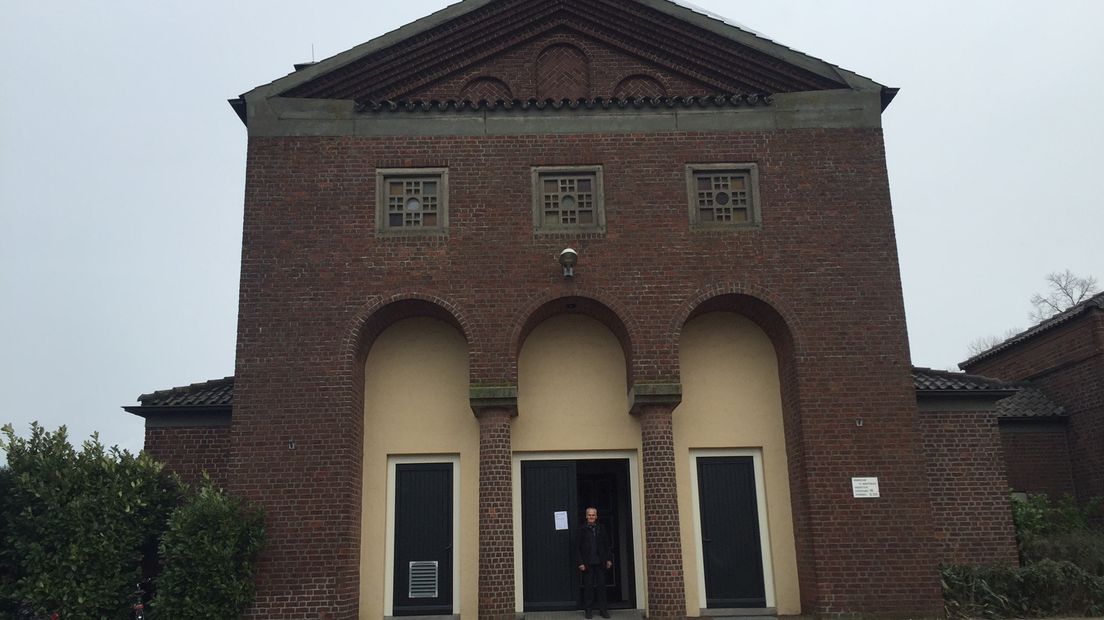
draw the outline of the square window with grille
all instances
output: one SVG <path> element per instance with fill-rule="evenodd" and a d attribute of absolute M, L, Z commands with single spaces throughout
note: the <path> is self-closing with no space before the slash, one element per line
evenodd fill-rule
<path fill-rule="evenodd" d="M 377 228 L 382 233 L 414 233 L 426 232 L 439 233 L 447 230 L 447 169 L 416 169 L 390 170 L 377 170 Z"/>
<path fill-rule="evenodd" d="M 535 168 L 533 172 L 534 207 L 534 228 L 539 232 L 580 230 L 594 232 L 603 231 L 605 227 L 601 167 L 572 167 L 568 168 Z"/>
<path fill-rule="evenodd" d="M 693 227 L 706 229 L 755 226 L 760 223 L 757 170 L 755 164 L 705 164 L 687 166 L 687 176 L 691 223 Z"/>

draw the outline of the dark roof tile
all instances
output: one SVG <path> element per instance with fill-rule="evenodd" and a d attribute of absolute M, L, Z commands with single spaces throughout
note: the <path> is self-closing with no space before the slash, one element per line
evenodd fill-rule
<path fill-rule="evenodd" d="M 1069 415 L 1064 408 L 1053 401 L 1037 388 L 1031 387 L 1023 387 L 1015 394 L 1002 400 L 997 403 L 997 413 L 999 418 L 1034 418 L 1065 417 Z"/>
<path fill-rule="evenodd" d="M 970 392 L 974 393 L 987 392 L 1010 392 L 1018 389 L 1015 385 L 986 377 L 949 371 L 934 370 L 929 368 L 913 367 L 912 374 L 917 392 Z"/>
<path fill-rule="evenodd" d="M 1003 393 L 1008 395 L 996 402 L 997 418 L 1050 418 L 1068 416 L 1067 412 L 1038 388 L 1028 383 L 1012 383 L 976 375 L 917 367 L 913 367 L 912 372 L 915 388 L 918 394 L 939 395 L 956 395 L 988 394 L 998 396 Z"/>
<path fill-rule="evenodd" d="M 233 396 L 234 376 L 221 379 L 158 391 L 152 393 L 139 396 L 138 400 L 142 407 L 228 407 L 232 405 Z"/>

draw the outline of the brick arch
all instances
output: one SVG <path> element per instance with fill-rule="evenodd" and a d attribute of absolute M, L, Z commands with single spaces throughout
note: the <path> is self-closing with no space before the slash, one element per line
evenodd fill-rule
<path fill-rule="evenodd" d="M 481 76 L 473 79 L 463 86 L 460 92 L 459 99 L 463 100 L 496 102 L 500 100 L 507 101 L 514 99 L 512 90 L 508 84 L 499 78 L 488 76 Z"/>
<path fill-rule="evenodd" d="M 590 94 L 590 60 L 586 53 L 575 45 L 564 42 L 557 42 L 546 47 L 538 54 L 535 64 L 535 81 L 537 98 L 541 100 L 550 99 L 556 100 L 589 98 Z"/>
<path fill-rule="evenodd" d="M 683 328 L 688 321 L 704 313 L 716 311 L 730 311 L 742 314 L 752 320 L 766 332 L 781 355 L 783 346 L 798 356 L 804 349 L 804 340 L 800 322 L 795 313 L 771 292 L 761 286 L 738 283 L 716 284 L 700 289 L 684 303 L 673 318 L 669 332 L 673 340 L 672 345 L 677 356 L 678 343 Z"/>
<path fill-rule="evenodd" d="M 365 305 L 357 314 L 347 332 L 344 344 L 346 358 L 352 360 L 354 372 L 358 366 L 362 375 L 363 365 L 374 341 L 382 332 L 395 323 L 403 319 L 419 317 L 428 317 L 438 319 L 456 328 L 470 345 L 472 332 L 470 322 L 456 305 L 438 296 L 412 292 L 377 298 Z"/>
<path fill-rule="evenodd" d="M 573 294 L 546 294 L 535 300 L 516 319 L 510 333 L 509 347 L 511 382 L 517 383 L 517 363 L 521 349 L 527 337 L 538 325 L 551 318 L 565 314 L 577 314 L 590 317 L 605 325 L 614 335 L 620 344 L 624 355 L 628 385 L 632 385 L 634 373 L 634 344 L 638 330 L 631 318 L 627 322 L 623 317 L 630 316 L 614 302 L 592 292 L 574 291 Z"/>
<path fill-rule="evenodd" d="M 777 357 L 781 394 L 783 423 L 786 447 L 800 591 L 803 608 L 816 598 L 816 574 L 815 547 L 810 528 L 808 477 L 805 461 L 800 382 L 801 375 L 800 360 L 805 357 L 807 335 L 793 310 L 763 287 L 734 283 L 725 283 L 702 288 L 682 306 L 671 323 L 672 345 L 675 360 L 679 360 L 679 349 L 682 330 L 689 321 L 708 312 L 725 311 L 741 314 L 763 329 L 774 345 Z"/>
<path fill-rule="evenodd" d="M 360 544 L 362 532 L 361 513 L 363 474 L 362 462 L 365 436 L 364 403 L 365 365 L 369 351 L 377 337 L 391 325 L 406 318 L 429 317 L 444 321 L 458 330 L 469 345 L 469 358 L 471 354 L 471 325 L 464 313 L 453 303 L 438 296 L 414 292 L 375 297 L 360 308 L 345 327 L 340 350 L 346 367 L 342 376 L 333 378 L 339 395 L 338 410 L 345 412 L 343 441 L 334 448 L 344 453 L 346 462 L 358 464 L 341 499 L 353 508 L 334 526 L 339 532 L 334 538 L 334 544 L 345 553 L 351 553 L 356 560 L 342 566 L 336 587 L 341 591 L 358 592 L 360 587 Z M 352 613 L 356 615 L 357 601 Z"/>
<path fill-rule="evenodd" d="M 654 76 L 643 74 L 633 74 L 621 79 L 612 90 L 613 97 L 620 99 L 635 98 L 655 98 L 666 97 L 668 93 L 667 87 L 658 79 Z"/>

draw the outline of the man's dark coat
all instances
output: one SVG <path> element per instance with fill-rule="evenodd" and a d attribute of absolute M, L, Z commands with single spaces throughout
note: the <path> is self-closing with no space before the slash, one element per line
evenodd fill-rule
<path fill-rule="evenodd" d="M 603 565 L 608 561 L 613 561 L 613 553 L 611 541 L 605 527 L 599 523 L 594 526 L 593 530 L 586 524 L 582 525 L 579 530 L 576 551 L 576 564 L 590 564 L 595 563 Z M 597 562 L 590 562 L 592 557 L 597 557 Z"/>

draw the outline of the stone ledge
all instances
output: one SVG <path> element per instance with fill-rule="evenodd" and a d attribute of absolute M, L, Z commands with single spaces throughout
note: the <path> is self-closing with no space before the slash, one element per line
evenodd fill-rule
<path fill-rule="evenodd" d="M 516 386 L 474 386 L 469 389 L 469 403 L 476 416 L 489 409 L 510 409 L 513 416 L 517 416 L 517 396 L 518 390 Z"/>
<path fill-rule="evenodd" d="M 633 385 L 629 392 L 629 399 L 630 411 L 635 413 L 639 407 L 646 405 L 663 404 L 676 405 L 680 403 L 682 398 L 682 390 L 681 383 L 639 383 Z"/>

